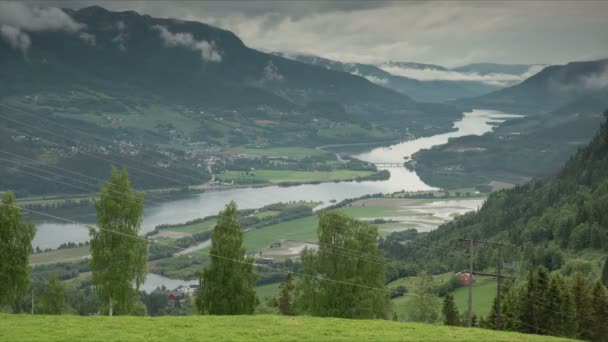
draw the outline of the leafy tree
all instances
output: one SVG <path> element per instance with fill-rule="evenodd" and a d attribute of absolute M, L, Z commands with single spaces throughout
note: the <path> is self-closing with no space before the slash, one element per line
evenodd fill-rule
<path fill-rule="evenodd" d="M 591 339 L 594 341 L 605 341 L 608 336 L 608 325 L 605 323 L 608 322 L 608 295 L 604 287 L 599 280 L 597 281 L 592 292 L 592 309 L 593 325 L 591 333 Z"/>
<path fill-rule="evenodd" d="M 52 275 L 48 280 L 41 300 L 42 307 L 45 314 L 56 315 L 61 315 L 65 308 L 65 288 L 64 286 L 56 275 Z"/>
<path fill-rule="evenodd" d="M 147 241 L 139 238 L 143 211 L 143 194 L 131 190 L 127 170 L 120 171 L 113 167 L 111 176 L 108 182 L 101 188 L 100 199 L 95 201 L 98 228 L 90 228 L 91 241 L 90 246 L 92 258 L 90 264 L 94 289 L 108 310 L 110 317 L 115 313 L 128 314 L 136 298 L 139 287 L 145 280 L 148 249 Z"/>
<path fill-rule="evenodd" d="M 460 325 L 459 317 L 459 313 L 454 301 L 454 298 L 452 294 L 448 293 L 444 298 L 443 304 L 442 311 L 444 318 L 444 324 L 453 326 Z"/>
<path fill-rule="evenodd" d="M 409 314 L 409 318 L 414 321 L 419 322 L 433 323 L 438 321 L 440 317 L 439 310 L 440 305 L 439 300 L 433 289 L 432 277 L 426 273 L 423 272 L 419 274 L 414 283 L 412 291 L 412 295 L 407 302 L 407 307 Z"/>
<path fill-rule="evenodd" d="M 296 308 L 298 312 L 302 312 L 317 316 L 325 316 L 349 318 L 385 318 L 388 313 L 389 297 L 385 285 L 384 259 L 377 246 L 378 232 L 377 227 L 351 218 L 339 212 L 324 212 L 319 215 L 318 237 L 319 245 L 318 252 L 306 249 L 302 254 L 302 273 L 309 276 L 301 277 L 296 288 Z"/>
<path fill-rule="evenodd" d="M 24 222 L 20 210 L 16 205 L 15 196 L 11 192 L 7 192 L 2 195 L 2 202 L 0 206 L 0 306 L 14 303 L 15 301 L 24 297 L 27 292 L 30 280 L 28 267 L 29 263 L 29 256 L 32 252 L 32 241 L 36 232 L 34 224 Z"/>
<path fill-rule="evenodd" d="M 279 312 L 284 315 L 295 315 L 293 304 L 293 297 L 292 293 L 295 287 L 293 283 L 293 275 L 290 271 L 286 277 L 284 281 L 280 285 L 280 291 L 278 300 L 278 304 Z"/>
<path fill-rule="evenodd" d="M 219 213 L 216 226 L 213 231 L 209 267 L 204 270 L 200 279 L 200 290 L 196 299 L 196 306 L 199 314 L 226 315 L 253 314 L 256 302 L 255 285 L 256 275 L 253 268 L 253 258 L 245 258 L 245 249 L 242 245 L 243 238 L 238 219 L 238 211 L 235 202 L 230 202 L 223 211 Z"/>

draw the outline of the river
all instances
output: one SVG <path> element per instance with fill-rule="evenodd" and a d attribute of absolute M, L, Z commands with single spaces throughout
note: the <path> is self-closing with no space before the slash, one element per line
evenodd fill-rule
<path fill-rule="evenodd" d="M 287 187 L 273 186 L 253 188 L 242 188 L 226 190 L 209 191 L 184 199 L 170 201 L 145 208 L 142 229 L 143 234 L 152 230 L 158 225 L 181 223 L 194 219 L 216 214 L 231 200 L 235 200 L 240 209 L 258 208 L 272 203 L 303 200 L 324 202 L 319 208 L 330 205 L 332 200 L 338 201 L 375 193 L 389 193 L 404 190 L 408 191 L 429 190 L 433 188 L 422 181 L 415 172 L 401 168 L 389 168 L 391 175 L 388 180 L 378 181 L 350 182 L 310 184 Z M 464 114 L 463 118 L 454 124 L 454 130 L 450 132 L 403 142 L 386 147 L 375 148 L 367 152 L 356 155 L 353 157 L 372 163 L 404 163 L 404 157 L 409 157 L 418 151 L 447 143 L 448 139 L 469 135 L 484 135 L 506 119 L 520 116 L 489 110 L 474 110 Z M 56 247 L 65 242 L 83 242 L 89 240 L 88 229 L 83 225 L 52 222 L 43 222 L 37 225 L 37 233 L 33 243 L 34 247 L 38 246 L 43 249 Z"/>
<path fill-rule="evenodd" d="M 153 230 L 157 225 L 178 223 L 215 214 L 231 200 L 235 200 L 241 209 L 258 208 L 271 203 L 303 200 L 324 202 L 317 209 L 330 205 L 332 200 L 338 201 L 375 193 L 390 193 L 403 190 L 412 191 L 434 189 L 422 181 L 415 172 L 401 168 L 389 168 L 391 175 L 388 180 L 380 181 L 350 182 L 311 184 L 288 187 L 273 186 L 258 188 L 244 188 L 204 192 L 186 199 L 176 200 L 145 208 L 142 229 L 144 233 Z M 404 157 L 408 158 L 418 151 L 447 143 L 449 139 L 469 135 L 483 135 L 507 119 L 521 116 L 489 110 L 476 110 L 464 114 L 462 119 L 455 122 L 453 131 L 428 137 L 421 138 L 371 150 L 353 157 L 372 163 L 404 163 Z M 37 233 L 32 245 L 44 248 L 55 248 L 65 242 L 83 242 L 88 240 L 88 229 L 81 224 L 66 224 L 54 222 L 44 222 L 37 225 Z M 178 279 L 171 279 L 160 275 L 149 273 L 141 289 L 149 293 L 162 284 L 171 290 L 179 285 L 190 285 L 198 282 Z M 191 248 L 199 249 L 200 245 Z"/>

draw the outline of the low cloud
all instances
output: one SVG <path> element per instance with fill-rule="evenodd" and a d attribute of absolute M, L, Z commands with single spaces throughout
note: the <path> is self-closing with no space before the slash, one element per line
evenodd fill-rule
<path fill-rule="evenodd" d="M 264 66 L 262 82 L 267 82 L 280 81 L 284 80 L 284 77 L 279 71 L 272 61 L 269 61 L 265 67 Z"/>
<path fill-rule="evenodd" d="M 18 28 L 12 26 L 6 25 L 0 25 L 0 35 L 4 40 L 8 42 L 11 47 L 15 49 L 21 50 L 25 57 L 31 42 L 29 36 Z"/>
<path fill-rule="evenodd" d="M 0 2 L 0 23 L 13 26 L 28 31 L 54 31 L 77 32 L 83 29 L 86 26 L 75 21 L 61 9 L 52 7 L 34 7 L 18 2 Z"/>
<path fill-rule="evenodd" d="M 17 48 L 27 50 L 31 44 L 30 38 L 25 32 L 59 31 L 73 33 L 79 38 L 89 45 L 95 45 L 95 36 L 89 33 L 84 32 L 86 25 L 77 22 L 62 10 L 54 7 L 44 7 L 30 6 L 20 2 L 0 2 L 0 25 L 17 29 L 21 32 L 21 43 Z M 24 43 L 27 38 L 27 44 Z"/>
<path fill-rule="evenodd" d="M 127 37 L 126 28 L 126 24 L 122 21 L 118 21 L 115 25 L 115 27 L 118 32 L 116 36 L 112 39 L 112 42 L 118 45 L 119 49 L 124 52 L 127 50 L 126 43 Z"/>
<path fill-rule="evenodd" d="M 151 28 L 158 31 L 161 39 L 166 47 L 184 47 L 200 53 L 201 59 L 205 62 L 221 62 L 222 58 L 220 51 L 216 47 L 213 41 L 209 42 L 205 40 L 196 40 L 191 33 L 182 32 L 174 33 L 170 32 L 165 26 L 156 25 Z"/>
<path fill-rule="evenodd" d="M 350 73 L 354 75 L 360 76 L 365 78 L 371 82 L 378 85 L 385 86 L 389 83 L 388 79 L 375 76 L 371 75 L 365 75 L 361 73 L 360 73 L 358 69 L 356 69 L 350 72 Z"/>
<path fill-rule="evenodd" d="M 390 64 L 380 64 L 379 68 L 394 75 L 401 76 L 423 81 L 432 81 L 436 80 L 451 81 L 468 81 L 479 82 L 499 86 L 509 86 L 521 82 L 526 79 L 535 74 L 544 68 L 544 66 L 538 65 L 531 66 L 525 73 L 519 74 L 493 73 L 484 74 L 473 72 L 463 72 L 451 70 L 442 70 L 427 68 L 420 69 L 416 68 L 406 68 Z"/>
<path fill-rule="evenodd" d="M 80 32 L 78 35 L 78 37 L 86 43 L 92 46 L 95 46 L 96 44 L 96 39 L 95 35 L 84 32 Z"/>
<path fill-rule="evenodd" d="M 608 62 L 601 72 L 600 72 L 585 76 L 581 78 L 581 83 L 586 89 L 594 91 L 603 89 L 608 87 Z"/>

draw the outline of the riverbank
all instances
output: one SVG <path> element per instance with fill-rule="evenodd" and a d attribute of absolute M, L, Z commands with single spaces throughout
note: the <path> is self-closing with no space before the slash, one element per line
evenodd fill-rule
<path fill-rule="evenodd" d="M 287 188 L 278 185 L 266 186 L 249 186 L 229 188 L 214 188 L 179 199 L 161 203 L 156 203 L 146 206 L 141 230 L 145 234 L 161 224 L 173 224 L 217 214 L 230 200 L 235 200 L 241 209 L 259 208 L 272 203 L 304 200 L 322 202 L 321 208 L 346 199 L 377 193 L 392 193 L 400 191 L 425 191 L 434 189 L 422 181 L 415 172 L 400 167 L 390 169 L 390 178 L 382 181 L 345 182 L 295 185 Z M 498 112 L 478 110 L 465 114 L 463 118 L 454 124 L 454 131 L 429 137 L 421 138 L 386 147 L 381 147 L 352 157 L 367 163 L 403 163 L 405 157 L 409 157 L 417 151 L 446 143 L 451 138 L 468 135 L 481 135 L 492 130 L 497 124 L 494 118 Z M 88 240 L 88 230 L 82 225 L 46 221 L 38 226 L 38 231 L 34 244 L 43 248 L 55 247 L 66 242 L 83 242 Z"/>

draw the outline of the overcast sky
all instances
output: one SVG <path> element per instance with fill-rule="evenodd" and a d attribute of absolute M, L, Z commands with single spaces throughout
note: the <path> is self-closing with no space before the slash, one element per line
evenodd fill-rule
<path fill-rule="evenodd" d="M 357 62 L 411 61 L 452 66 L 476 62 L 562 64 L 570 61 L 595 59 L 608 57 L 608 1 L 541 1 L 537 2 L 433 1 L 414 2 L 396 1 L 296 1 L 292 0 L 258 1 L 97 1 L 58 1 L 43 1 L 42 4 L 78 8 L 95 4 L 114 10 L 131 10 L 157 17 L 175 18 L 205 22 L 235 32 L 248 46 L 269 51 L 304 52 L 342 61 Z"/>

